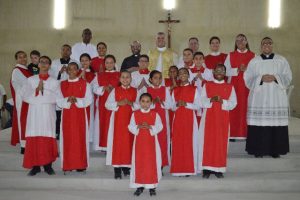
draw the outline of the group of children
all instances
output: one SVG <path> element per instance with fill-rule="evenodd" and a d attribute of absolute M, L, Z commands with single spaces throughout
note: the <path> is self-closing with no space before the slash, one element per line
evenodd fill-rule
<path fill-rule="evenodd" d="M 104 60 L 105 70 L 96 74 L 91 67 L 91 58 L 88 53 L 80 56 L 81 67 L 75 62 L 70 62 L 61 68 L 58 75 L 66 74 L 68 79 L 61 81 L 56 76 L 51 76 L 51 59 L 46 56 L 40 56 L 38 64 L 39 74 L 32 76 L 26 66 L 26 53 L 19 50 L 16 54 L 17 64 L 12 74 L 11 88 L 15 104 L 15 116 L 12 136 L 15 145 L 19 139 L 24 150 L 23 167 L 31 169 L 28 175 L 33 176 L 40 172 L 42 166 L 49 175 L 55 174 L 52 165 L 58 155 L 58 149 L 56 141 L 56 130 L 60 129 L 59 152 L 61 163 L 61 167 L 65 174 L 75 170 L 81 173 L 88 169 L 90 144 L 93 150 L 106 151 L 106 164 L 114 167 L 114 179 L 122 179 L 122 174 L 130 177 L 130 187 L 137 188 L 134 195 L 139 196 L 145 188 L 150 189 L 150 196 L 157 194 L 155 190 L 161 178 L 163 167 L 170 166 L 170 173 L 174 176 L 188 176 L 202 173 L 203 178 L 208 178 L 212 174 L 221 179 L 226 168 L 227 150 L 230 120 L 229 113 L 237 104 L 235 91 L 232 85 L 225 82 L 226 68 L 222 63 L 216 65 L 214 69 L 203 67 L 204 55 L 200 52 L 194 53 L 192 66 L 179 69 L 175 66 L 169 67 L 169 78 L 163 79 L 162 73 L 156 70 L 148 71 L 149 59 L 148 55 L 141 55 L 139 59 L 139 70 L 131 73 L 127 71 L 117 72 L 115 66 L 116 60 L 113 55 L 107 55 Z M 56 128 L 56 106 L 61 110 L 61 121 Z"/>

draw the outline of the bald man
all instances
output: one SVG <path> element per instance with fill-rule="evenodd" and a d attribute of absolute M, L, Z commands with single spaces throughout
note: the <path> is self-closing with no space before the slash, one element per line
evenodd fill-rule
<path fill-rule="evenodd" d="M 91 58 L 97 57 L 98 55 L 97 51 L 96 46 L 90 43 L 92 38 L 92 31 L 88 28 L 87 28 L 83 30 L 82 35 L 82 42 L 76 43 L 72 48 L 72 53 L 71 58 L 75 60 L 79 63 L 80 62 L 80 58 L 81 54 L 86 53 L 88 53 L 89 54 Z"/>
<path fill-rule="evenodd" d="M 130 45 L 132 53 L 132 55 L 128 57 L 126 57 L 123 61 L 121 66 L 121 70 L 126 70 L 131 72 L 136 71 L 139 69 L 138 64 L 140 56 L 141 49 L 141 45 L 139 41 L 133 41 Z"/>

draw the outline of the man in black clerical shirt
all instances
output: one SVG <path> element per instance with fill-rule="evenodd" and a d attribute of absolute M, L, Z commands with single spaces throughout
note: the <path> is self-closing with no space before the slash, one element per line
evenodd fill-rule
<path fill-rule="evenodd" d="M 34 51 L 31 51 L 30 56 L 31 62 L 27 67 L 30 72 L 34 75 L 39 74 L 39 70 L 38 65 L 40 56 L 40 52 L 36 50 L 32 50 Z"/>
<path fill-rule="evenodd" d="M 140 45 L 139 41 L 133 41 L 131 45 L 130 45 L 131 47 L 132 55 L 128 57 L 126 57 L 123 61 L 121 66 L 121 70 L 126 70 L 131 72 L 136 71 L 139 69 L 138 65 L 141 49 L 141 43 Z"/>

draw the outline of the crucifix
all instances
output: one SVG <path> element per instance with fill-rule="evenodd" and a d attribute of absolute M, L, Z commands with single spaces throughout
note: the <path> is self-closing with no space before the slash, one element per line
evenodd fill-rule
<path fill-rule="evenodd" d="M 174 23 L 178 23 L 181 21 L 179 20 L 175 20 L 171 19 L 171 13 L 169 9 L 168 13 L 168 17 L 167 20 L 159 20 L 159 23 L 167 23 L 168 43 L 168 48 L 171 48 L 171 24 Z"/>

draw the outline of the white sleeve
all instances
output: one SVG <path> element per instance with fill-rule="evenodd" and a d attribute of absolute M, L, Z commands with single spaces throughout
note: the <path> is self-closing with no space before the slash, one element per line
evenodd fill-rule
<path fill-rule="evenodd" d="M 282 89 L 287 89 L 290 84 L 292 79 L 292 75 L 288 61 L 284 58 L 283 59 L 283 64 L 282 69 L 280 74 L 276 74 L 274 75 L 279 85 Z"/>
<path fill-rule="evenodd" d="M 64 98 L 60 88 L 59 86 L 56 94 L 56 103 L 59 108 L 66 109 L 70 109 L 71 105 L 70 101 L 69 103 L 68 101 L 68 97 Z"/>
<path fill-rule="evenodd" d="M 187 103 L 186 108 L 188 109 L 195 110 L 199 110 L 200 108 L 200 95 L 197 89 L 195 91 L 194 99 L 193 103 Z"/>
<path fill-rule="evenodd" d="M 56 102 L 56 92 L 58 89 L 58 84 L 54 86 L 53 85 L 51 86 L 47 84 L 44 84 L 44 88 L 43 95 L 40 91 L 36 97 L 36 88 L 32 88 L 34 87 L 27 81 L 27 82 L 22 88 L 20 94 L 23 100 L 28 103 L 31 104 L 55 104 Z"/>
<path fill-rule="evenodd" d="M 86 84 L 86 88 L 85 97 L 83 98 L 76 98 L 77 102 L 74 104 L 79 108 L 85 108 L 89 106 L 93 101 L 93 96 L 90 85 L 89 83 Z"/>
<path fill-rule="evenodd" d="M 117 111 L 119 107 L 117 104 L 116 100 L 115 99 L 115 89 L 113 89 L 110 93 L 105 103 L 106 110 L 107 109 L 113 111 Z"/>
<path fill-rule="evenodd" d="M 98 76 L 97 74 L 91 83 L 91 85 L 93 93 L 99 96 L 102 96 L 104 93 L 104 88 L 103 86 L 99 86 L 98 81 L 97 75 Z"/>
<path fill-rule="evenodd" d="M 27 77 L 25 77 L 19 69 L 14 69 L 12 73 L 12 85 L 16 93 L 20 90 L 21 90 L 22 86 L 26 83 L 27 79 Z"/>
<path fill-rule="evenodd" d="M 224 64 L 226 68 L 226 76 L 237 76 L 238 74 L 238 68 L 232 68 L 230 60 L 230 52 L 227 56 L 225 61 Z"/>
<path fill-rule="evenodd" d="M 223 100 L 222 106 L 222 110 L 227 110 L 227 111 L 231 110 L 235 108 L 237 104 L 236 94 L 233 86 L 232 89 L 230 96 L 228 100 Z"/>
<path fill-rule="evenodd" d="M 172 109 L 173 105 L 173 103 L 169 88 L 167 86 L 165 89 L 166 94 L 165 99 L 165 101 L 163 103 L 165 104 L 161 106 L 163 107 L 161 108 L 168 109 L 166 110 Z"/>
<path fill-rule="evenodd" d="M 177 105 L 176 107 L 177 102 L 175 101 L 174 92 L 172 94 L 172 100 L 173 104 L 171 109 L 172 111 L 176 111 L 177 109 Z"/>
<path fill-rule="evenodd" d="M 262 75 L 259 74 L 255 72 L 256 64 L 256 62 L 253 58 L 249 63 L 247 68 L 245 72 L 244 73 L 244 79 L 246 87 L 251 90 L 255 90 L 256 88 L 260 86 L 262 79 Z"/>
<path fill-rule="evenodd" d="M 0 84 L 0 94 L 2 95 L 6 95 L 6 92 L 4 87 L 2 87 L 4 86 Z"/>
<path fill-rule="evenodd" d="M 203 108 L 210 108 L 212 107 L 212 103 L 210 102 L 210 98 L 207 97 L 206 89 L 206 85 L 204 85 L 201 92 L 200 97 L 200 107 Z"/>
<path fill-rule="evenodd" d="M 173 53 L 173 64 L 177 66 L 178 64 L 178 56 L 174 51 Z"/>
<path fill-rule="evenodd" d="M 144 91 L 138 90 L 136 88 L 137 92 L 136 98 L 135 102 L 133 102 L 132 110 L 134 111 L 140 109 L 139 99 L 141 95 L 143 92 Z"/>
<path fill-rule="evenodd" d="M 156 112 L 156 116 L 155 123 L 152 127 L 151 125 L 150 134 L 153 136 L 159 133 L 163 128 L 163 125 L 160 117 Z"/>
<path fill-rule="evenodd" d="M 135 121 L 135 117 L 134 112 L 131 116 L 130 122 L 128 126 L 129 131 L 133 134 L 136 135 L 138 135 L 139 131 L 138 127 L 137 129 L 138 126 Z"/>
<path fill-rule="evenodd" d="M 204 72 L 201 74 L 204 80 L 208 81 L 212 81 L 213 79 L 213 75 L 212 70 L 211 70 L 207 68 L 205 68 Z"/>

